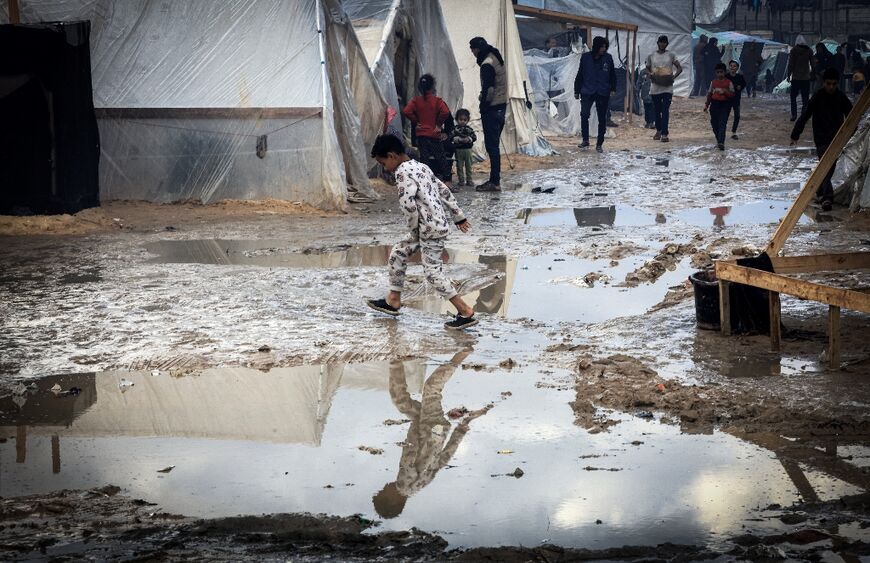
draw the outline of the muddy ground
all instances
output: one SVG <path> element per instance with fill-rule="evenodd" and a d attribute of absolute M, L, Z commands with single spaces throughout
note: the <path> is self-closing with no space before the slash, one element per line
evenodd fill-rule
<path fill-rule="evenodd" d="M 787 101 L 777 98 L 744 100 L 741 137 L 722 154 L 713 147 L 700 100 L 676 101 L 670 144 L 655 143 L 639 124 L 621 123 L 602 155 L 578 150 L 575 139 L 553 139 L 559 154 L 542 160 L 514 155 L 500 194 L 459 193 L 474 230 L 450 236 L 444 268 L 481 314 L 480 326 L 456 335 L 440 328 L 449 309 L 424 286 L 419 264 L 412 266 L 401 319 L 379 318 L 362 304 L 385 289 L 388 246 L 402 234 L 394 196 L 382 186 L 382 201 L 352 205 L 348 214 L 319 212 L 290 202 L 226 203 L 212 206 L 117 203 L 66 218 L 2 218 L 0 293 L 0 543 L 4 559 L 67 558 L 383 560 L 640 560 L 755 559 L 854 560 L 870 556 L 867 505 L 870 416 L 870 326 L 867 315 L 843 311 L 843 370 L 830 371 L 825 356 L 827 311 L 818 304 L 783 298 L 783 352 L 771 353 L 766 335 L 723 336 L 696 327 L 693 295 L 687 276 L 717 258 L 748 256 L 762 249 L 816 161 L 807 143 L 789 150 Z M 870 223 L 865 215 L 807 210 L 786 246 L 785 254 L 870 250 Z M 867 287 L 867 271 L 817 277 L 842 286 Z"/>

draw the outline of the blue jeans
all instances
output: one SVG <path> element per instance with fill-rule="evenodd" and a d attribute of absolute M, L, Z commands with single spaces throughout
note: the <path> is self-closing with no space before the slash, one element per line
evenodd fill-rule
<path fill-rule="evenodd" d="M 599 94 L 583 94 L 581 97 L 581 133 L 583 141 L 588 143 L 589 137 L 589 118 L 591 114 L 592 105 L 595 103 L 598 121 L 597 144 L 599 146 L 603 145 L 604 139 L 606 133 L 607 113 L 610 96 Z"/>
<path fill-rule="evenodd" d="M 493 184 L 500 185 L 500 137 L 504 128 L 505 120 L 506 106 L 504 105 L 486 108 L 481 114 L 482 127 L 484 135 L 484 145 L 490 161 L 490 176 L 489 181 Z"/>
<path fill-rule="evenodd" d="M 663 136 L 669 135 L 669 113 L 673 95 L 674 94 L 668 93 L 650 95 L 653 101 L 654 109 L 656 131 Z"/>

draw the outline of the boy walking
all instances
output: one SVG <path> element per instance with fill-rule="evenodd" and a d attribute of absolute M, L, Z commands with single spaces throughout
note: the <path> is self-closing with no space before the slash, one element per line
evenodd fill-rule
<path fill-rule="evenodd" d="M 656 132 L 653 139 L 669 143 L 669 116 L 674 90 L 674 81 L 683 71 L 681 64 L 673 53 L 667 50 L 669 39 L 665 34 L 658 38 L 657 45 L 657 51 L 649 55 L 646 61 L 646 68 L 651 75 L 652 84 L 650 92 L 654 108 Z"/>
<path fill-rule="evenodd" d="M 589 138 L 589 121 L 593 103 L 596 107 L 598 126 L 596 149 L 599 153 L 603 152 L 603 144 L 606 132 L 607 122 L 607 112 L 611 95 L 616 92 L 616 77 L 613 58 L 608 52 L 610 42 L 604 37 L 598 36 L 593 39 L 592 50 L 581 56 L 579 69 L 575 78 L 574 89 L 574 97 L 581 100 L 581 129 L 582 141 L 579 148 L 586 148 L 590 147 Z"/>
<path fill-rule="evenodd" d="M 451 142 L 455 152 L 456 168 L 458 180 L 457 186 L 473 186 L 472 175 L 473 153 L 472 148 L 477 139 L 473 128 L 469 126 L 470 116 L 470 111 L 464 108 L 458 109 L 455 116 L 456 126 L 451 135 Z"/>
<path fill-rule="evenodd" d="M 473 311 L 456 292 L 451 282 L 442 273 L 442 256 L 451 221 L 463 232 L 468 232 L 471 226 L 458 205 L 450 189 L 438 179 L 429 167 L 412 160 L 403 152 L 400 140 L 392 135 L 381 135 L 376 140 L 370 155 L 389 172 L 394 172 L 399 195 L 399 205 L 408 223 L 409 234 L 394 246 L 388 261 L 390 290 L 385 299 L 367 300 L 367 305 L 373 309 L 396 317 L 402 305 L 401 298 L 408 260 L 415 251 L 420 250 L 426 281 L 433 286 L 437 293 L 456 307 L 458 313 L 453 320 L 444 324 L 445 328 L 452 330 L 461 330 L 478 324 Z"/>
<path fill-rule="evenodd" d="M 733 83 L 725 76 L 726 68 L 723 63 L 718 63 L 715 67 L 715 76 L 710 85 L 704 112 L 710 112 L 711 124 L 717 143 L 718 150 L 725 150 L 725 138 L 727 130 L 727 124 L 732 105 L 732 101 L 735 92 Z"/>
<path fill-rule="evenodd" d="M 828 68 L 823 74 L 823 87 L 812 96 L 803 113 L 797 120 L 791 134 L 791 145 L 795 145 L 799 139 L 808 120 L 812 117 L 813 123 L 813 136 L 818 158 L 821 159 L 848 115 L 852 109 L 852 104 L 846 95 L 839 88 L 840 75 L 834 68 Z M 833 198 L 833 187 L 831 181 L 836 165 L 836 160 L 818 189 L 817 196 L 823 210 L 827 211 L 832 208 Z"/>
<path fill-rule="evenodd" d="M 741 116 L 740 109 L 742 95 L 747 85 L 744 75 L 739 72 L 740 64 L 736 61 L 732 59 L 729 63 L 729 72 L 727 77 L 732 83 L 734 87 L 735 93 L 733 100 L 733 107 L 734 117 L 732 127 L 732 140 L 738 140 L 737 131 Z"/>

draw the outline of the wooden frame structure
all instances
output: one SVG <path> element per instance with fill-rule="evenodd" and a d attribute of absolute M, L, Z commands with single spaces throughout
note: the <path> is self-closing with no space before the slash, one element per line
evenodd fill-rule
<path fill-rule="evenodd" d="M 18 0 L 7 0 L 8 11 L 9 19 L 9 24 L 20 24 L 20 11 L 19 4 Z"/>
<path fill-rule="evenodd" d="M 513 7 L 515 15 L 520 15 L 548 21 L 574 24 L 586 30 L 587 41 L 591 42 L 593 28 L 604 29 L 608 37 L 611 30 L 627 32 L 626 43 L 626 51 L 628 55 L 627 69 L 626 94 L 624 102 L 624 111 L 629 122 L 633 122 L 634 88 L 636 77 L 638 59 L 636 55 L 637 49 L 637 25 L 549 10 L 514 4 Z"/>
<path fill-rule="evenodd" d="M 793 203 L 780 223 L 765 251 L 772 261 L 774 273 L 739 265 L 734 261 L 715 261 L 715 270 L 719 285 L 721 331 L 725 336 L 731 333 L 730 283 L 738 283 L 767 290 L 769 294 L 770 336 L 772 350 L 779 351 L 781 346 L 780 322 L 781 318 L 780 295 L 784 294 L 828 304 L 828 358 L 831 369 L 839 369 L 841 364 L 840 341 L 840 313 L 843 308 L 870 313 L 870 293 L 859 290 L 840 288 L 790 277 L 786 274 L 865 269 L 870 269 L 870 252 L 790 256 L 778 256 L 801 215 L 809 204 L 870 106 L 870 91 L 865 90 Z"/>

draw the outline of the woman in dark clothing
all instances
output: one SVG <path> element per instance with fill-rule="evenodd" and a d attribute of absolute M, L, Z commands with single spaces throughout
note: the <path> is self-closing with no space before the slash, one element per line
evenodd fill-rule
<path fill-rule="evenodd" d="M 718 64 L 721 63 L 721 59 L 724 54 L 725 49 L 718 46 L 718 39 L 713 37 L 708 40 L 707 46 L 704 48 L 703 55 L 705 74 L 705 84 L 709 84 L 715 77 L 715 69 Z"/>

